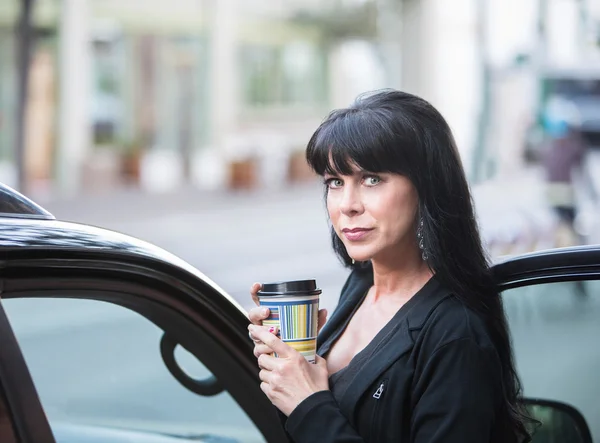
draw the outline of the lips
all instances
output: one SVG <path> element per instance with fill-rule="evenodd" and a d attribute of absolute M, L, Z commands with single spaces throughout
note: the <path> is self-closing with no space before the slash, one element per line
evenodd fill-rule
<path fill-rule="evenodd" d="M 344 235 L 348 240 L 352 241 L 356 241 L 360 240 L 366 236 L 372 231 L 372 229 L 362 228 L 354 228 L 352 229 L 346 228 L 342 230 L 342 231 Z"/>

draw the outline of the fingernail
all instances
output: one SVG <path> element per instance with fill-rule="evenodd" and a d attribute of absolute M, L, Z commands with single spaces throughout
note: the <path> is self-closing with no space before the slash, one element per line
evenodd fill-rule
<path fill-rule="evenodd" d="M 268 308 L 262 308 L 261 313 L 263 315 L 267 315 L 268 313 Z"/>
<path fill-rule="evenodd" d="M 274 333 L 276 331 L 276 327 L 272 326 L 269 328 L 269 331 L 270 333 Z"/>

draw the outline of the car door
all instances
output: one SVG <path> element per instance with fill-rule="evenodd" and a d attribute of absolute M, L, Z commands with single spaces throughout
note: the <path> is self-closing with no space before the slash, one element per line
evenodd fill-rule
<path fill-rule="evenodd" d="M 600 386 L 598 382 L 600 378 L 600 246 L 584 246 L 537 252 L 503 260 L 495 265 L 493 270 L 500 287 L 512 337 L 517 368 L 523 387 L 523 397 L 552 400 L 567 403 L 581 412 L 590 428 L 593 441 L 600 441 Z"/>
<path fill-rule="evenodd" d="M 1 342 L 0 351 L 0 441 L 7 443 L 34 443 L 39 442 L 54 443 L 54 439 L 26 364 L 24 360 L 3 308 L 0 303 L 0 338 Z"/>
<path fill-rule="evenodd" d="M 0 277 L 3 289 L 1 302 L 30 371 L 57 443 L 86 442 L 154 441 L 158 443 L 175 441 L 246 442 L 283 442 L 287 440 L 274 408 L 260 389 L 256 361 L 252 353 L 253 345 L 247 335 L 247 319 L 243 310 L 212 282 L 187 264 L 151 245 L 110 231 L 51 220 L 0 219 L 0 252 L 3 256 Z"/>

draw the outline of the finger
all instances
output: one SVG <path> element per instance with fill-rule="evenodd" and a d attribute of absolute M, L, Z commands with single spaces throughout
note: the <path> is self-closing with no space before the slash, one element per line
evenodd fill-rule
<path fill-rule="evenodd" d="M 324 366 L 326 369 L 327 365 L 327 361 L 322 357 L 317 354 L 316 356 L 315 354 L 315 364 L 318 366 Z"/>
<path fill-rule="evenodd" d="M 259 306 L 260 304 L 259 299 L 257 294 L 260 290 L 262 288 L 262 284 L 257 282 L 251 286 L 250 292 L 253 300 L 256 305 Z"/>
<path fill-rule="evenodd" d="M 257 325 L 257 327 L 267 330 L 270 333 L 278 336 L 279 332 L 278 328 L 275 326 L 267 326 Z M 262 343 L 262 342 L 258 337 L 253 334 L 249 326 L 249 332 L 248 334 L 250 339 L 256 343 Z"/>
<path fill-rule="evenodd" d="M 273 352 L 271 348 L 261 342 L 258 343 L 260 344 L 256 344 L 253 351 L 256 358 L 258 359 L 261 355 L 266 354 L 272 354 Z"/>
<path fill-rule="evenodd" d="M 269 383 L 269 371 L 268 371 L 261 369 L 259 373 L 259 378 L 262 382 Z"/>
<path fill-rule="evenodd" d="M 251 309 L 248 313 L 248 317 L 251 322 L 256 325 L 262 325 L 263 320 L 269 317 L 270 313 L 269 309 L 265 307 L 256 307 Z"/>
<path fill-rule="evenodd" d="M 328 311 L 325 309 L 321 309 L 318 313 L 318 333 L 325 324 L 327 320 Z"/>
<path fill-rule="evenodd" d="M 251 340 L 256 344 L 262 343 L 259 341 L 261 340 L 256 339 L 249 330 L 248 334 L 250 339 Z"/>
<path fill-rule="evenodd" d="M 268 371 L 272 371 L 277 368 L 281 363 L 283 361 L 271 355 L 266 353 L 261 355 L 258 359 L 258 363 L 260 368 L 264 371 L 264 370 Z M 266 381 L 268 380 L 263 380 Z"/>
<path fill-rule="evenodd" d="M 265 327 L 261 327 L 250 325 L 249 329 L 252 333 L 252 335 L 261 341 L 275 352 L 281 357 L 289 357 L 293 355 L 296 351 L 292 348 L 283 342 L 272 333 L 269 332 Z"/>
<path fill-rule="evenodd" d="M 266 396 L 270 398 L 270 386 L 268 383 L 264 382 L 263 381 L 260 385 L 261 390 L 265 393 Z"/>

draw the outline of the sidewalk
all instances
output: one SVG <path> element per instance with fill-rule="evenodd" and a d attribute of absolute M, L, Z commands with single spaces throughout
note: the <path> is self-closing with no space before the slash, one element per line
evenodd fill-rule
<path fill-rule="evenodd" d="M 492 257 L 497 257 L 503 255 L 511 255 L 554 247 L 554 232 L 556 219 L 546 201 L 543 173 L 539 168 L 528 168 L 517 171 L 510 175 L 474 186 L 472 190 L 474 198 L 482 236 L 487 243 Z"/>
<path fill-rule="evenodd" d="M 163 194 L 150 194 L 134 189 L 127 189 L 123 191 L 49 200 L 37 199 L 39 203 L 60 219 L 100 225 L 131 221 L 141 221 L 170 214 L 214 212 L 242 206 L 267 204 L 276 208 L 278 203 L 297 201 L 299 205 L 309 201 L 321 204 L 321 186 L 319 180 L 289 186 L 285 185 L 275 188 L 240 191 L 204 191 L 190 187 L 182 188 L 176 192 Z M 524 169 L 500 180 L 493 180 L 471 187 L 482 234 L 493 257 L 552 247 L 554 217 L 545 203 L 543 182 L 539 169 Z"/>
<path fill-rule="evenodd" d="M 68 197 L 60 197 L 49 199 L 31 197 L 35 201 L 53 214 L 57 219 L 87 223 L 101 224 L 107 222 L 141 221 L 148 218 L 171 214 L 188 213 L 214 212 L 227 208 L 243 205 L 295 200 L 301 201 L 305 198 L 311 198 L 322 189 L 318 180 L 317 181 L 271 188 L 233 191 L 227 190 L 201 190 L 188 185 L 173 192 L 163 193 L 150 193 L 134 188 L 124 189 L 117 192 L 106 192 Z"/>

